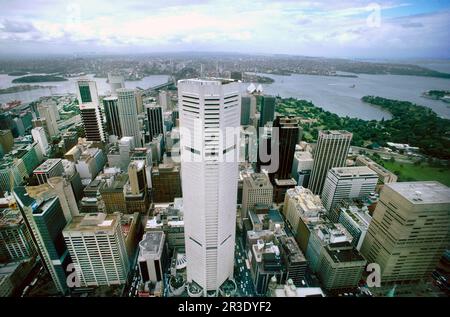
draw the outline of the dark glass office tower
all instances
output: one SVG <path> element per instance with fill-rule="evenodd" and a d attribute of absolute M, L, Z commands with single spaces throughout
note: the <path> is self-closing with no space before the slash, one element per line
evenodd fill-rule
<path fill-rule="evenodd" d="M 120 139 L 122 136 L 121 126 L 120 123 L 118 107 L 118 97 L 114 96 L 110 96 L 112 97 L 107 97 L 103 99 L 104 110 L 106 117 L 106 130 L 109 135 L 116 135 Z"/>
<path fill-rule="evenodd" d="M 146 108 L 147 115 L 148 121 L 148 133 L 150 142 L 154 137 L 164 133 L 163 124 L 162 109 L 160 106 L 152 105 L 147 105 Z"/>
<path fill-rule="evenodd" d="M 249 96 L 245 96 L 241 98 L 241 120 L 240 124 L 243 125 L 249 125 L 250 123 L 251 103 L 251 97 Z"/>
<path fill-rule="evenodd" d="M 67 294 L 68 288 L 66 267 L 71 262 L 62 233 L 64 228 L 68 222 L 60 204 L 57 194 L 47 185 L 41 185 L 39 186 L 25 187 L 21 186 L 14 189 L 14 195 L 20 209 L 30 231 L 41 258 L 59 292 L 63 294 Z"/>
<path fill-rule="evenodd" d="M 260 96 L 260 112 L 259 127 L 263 127 L 267 122 L 271 122 L 274 120 L 275 112 L 275 97 L 271 96 Z"/>
<path fill-rule="evenodd" d="M 295 147 L 298 141 L 299 133 L 298 118 L 281 117 L 277 117 L 274 122 L 273 129 L 278 129 L 279 137 L 279 163 L 278 170 L 274 173 L 270 174 L 271 179 L 290 179 L 294 156 L 295 151 Z"/>

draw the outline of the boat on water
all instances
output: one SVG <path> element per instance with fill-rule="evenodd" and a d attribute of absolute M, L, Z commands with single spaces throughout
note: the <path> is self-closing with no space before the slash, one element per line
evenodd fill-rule
<path fill-rule="evenodd" d="M 348 87 L 350 88 L 355 88 L 357 86 L 354 84 L 350 86 Z"/>

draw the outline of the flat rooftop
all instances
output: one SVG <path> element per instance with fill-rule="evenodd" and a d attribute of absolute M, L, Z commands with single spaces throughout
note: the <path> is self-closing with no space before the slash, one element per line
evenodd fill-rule
<path fill-rule="evenodd" d="M 19 224 L 23 223 L 23 218 L 19 209 L 15 209 L 5 208 L 7 209 L 0 210 L 0 229 L 19 225 Z"/>
<path fill-rule="evenodd" d="M 399 182 L 395 183 L 385 184 L 385 186 L 390 188 L 397 192 L 402 196 L 409 201 L 414 204 L 446 203 L 450 203 L 450 188 L 436 181 L 423 181 L 419 182 Z"/>
<path fill-rule="evenodd" d="M 113 230 L 118 220 L 119 222 L 119 218 L 117 214 L 89 213 L 91 214 L 85 214 L 81 216 L 77 216 L 73 217 L 71 222 L 67 225 L 63 231 L 66 232 L 70 231 L 91 232 Z"/>
<path fill-rule="evenodd" d="M 365 261 L 365 260 L 358 251 L 357 252 L 354 248 L 342 249 L 331 249 L 328 247 L 325 248 L 326 251 L 330 256 L 332 260 L 336 263 L 354 262 Z"/>
<path fill-rule="evenodd" d="M 340 177 L 371 177 L 378 178 L 378 177 L 377 173 L 368 167 L 366 166 L 353 166 L 351 167 L 341 167 L 331 168 L 332 172 Z"/>
<path fill-rule="evenodd" d="M 151 231 L 153 232 L 148 232 L 144 234 L 142 241 L 139 242 L 139 246 L 141 251 L 147 254 L 157 254 L 159 253 L 163 246 L 164 240 L 164 233 L 161 231 Z"/>
<path fill-rule="evenodd" d="M 320 131 L 321 134 L 328 135 L 338 136 L 341 135 L 352 135 L 352 133 L 348 131 L 344 130 L 324 130 Z"/>
<path fill-rule="evenodd" d="M 273 187 L 267 174 L 263 173 L 253 173 L 249 175 L 251 176 L 250 177 L 246 177 L 244 178 L 244 182 L 249 184 L 251 188 L 266 189 L 272 189 Z"/>
<path fill-rule="evenodd" d="M 295 158 L 296 158 L 300 161 L 313 161 L 312 153 L 308 151 L 296 151 L 294 154 Z"/>
<path fill-rule="evenodd" d="M 62 159 L 47 159 L 47 160 L 37 167 L 34 171 L 34 173 L 44 173 L 49 171 L 62 161 Z"/>

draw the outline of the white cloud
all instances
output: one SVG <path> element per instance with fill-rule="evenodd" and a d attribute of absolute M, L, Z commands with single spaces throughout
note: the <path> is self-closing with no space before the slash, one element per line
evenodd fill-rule
<path fill-rule="evenodd" d="M 3 5 L 4 9 L 0 15 L 0 37 L 3 41 L 1 51 L 8 48 L 3 43 L 13 47 L 27 41 L 40 41 L 45 52 L 45 43 L 65 43 L 68 50 L 76 50 L 84 43 L 94 44 L 97 48 L 106 50 L 111 47 L 126 46 L 177 48 L 184 47 L 188 49 L 205 48 L 233 51 L 252 51 L 256 48 L 261 51 L 279 53 L 290 53 L 310 55 L 339 55 L 346 50 L 348 55 L 371 52 L 391 52 L 397 50 L 413 50 L 420 45 L 448 50 L 448 42 L 437 43 L 447 35 L 450 28 L 449 11 L 399 18 L 386 18 L 383 13 L 412 5 L 399 1 L 384 1 L 381 5 L 381 25 L 375 28 L 367 24 L 368 6 L 372 1 L 360 0 L 324 1 L 268 0 L 241 1 L 219 0 L 215 1 L 189 0 L 142 1 L 132 0 L 112 3 L 105 0 L 97 1 L 91 0 L 63 1 L 38 0 L 31 2 L 16 0 Z"/>

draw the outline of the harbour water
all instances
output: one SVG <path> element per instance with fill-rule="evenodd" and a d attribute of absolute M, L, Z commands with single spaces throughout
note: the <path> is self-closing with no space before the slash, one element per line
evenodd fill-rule
<path fill-rule="evenodd" d="M 411 76 L 389 75 L 373 75 L 359 74 L 357 78 L 307 75 L 296 75 L 286 76 L 267 74 L 260 74 L 274 79 L 275 83 L 263 85 L 264 93 L 278 95 L 282 97 L 292 97 L 311 101 L 317 106 L 341 116 L 347 116 L 370 120 L 390 119 L 390 114 L 378 107 L 366 104 L 361 101 L 361 97 L 368 95 L 373 95 L 392 99 L 409 101 L 429 107 L 439 115 L 445 118 L 450 118 L 450 105 L 441 101 L 428 99 L 421 96 L 423 92 L 431 89 L 440 90 L 450 90 L 450 79 Z M 63 82 L 54 82 L 36 83 L 36 85 L 49 86 L 53 87 L 0 95 L 0 103 L 16 100 L 20 100 L 25 103 L 35 100 L 42 96 L 54 94 L 75 93 L 76 82 L 77 78 L 75 77 Z M 163 75 L 152 75 L 137 81 L 125 81 L 126 88 L 134 88 L 138 87 L 146 89 L 153 86 L 167 82 L 169 76 Z M 105 78 L 96 78 L 92 75 L 88 75 L 89 78 L 94 79 L 97 83 L 99 94 L 106 94 L 110 88 Z M 0 89 L 16 85 L 11 83 L 13 79 L 17 77 L 0 74 Z M 244 90 L 248 84 L 244 84 Z"/>
<path fill-rule="evenodd" d="M 76 80 L 81 77 L 71 77 L 67 81 L 55 82 L 32 83 L 28 85 L 53 86 L 53 88 L 45 88 L 0 95 L 0 103 L 3 103 L 14 100 L 19 100 L 24 103 L 33 101 L 43 96 L 48 96 L 54 94 L 76 93 Z M 145 89 L 167 82 L 169 76 L 165 75 L 151 75 L 137 81 L 125 81 L 125 88 L 134 88 L 139 87 Z M 98 92 L 101 95 L 108 93 L 110 88 L 106 78 L 94 78 L 94 75 L 91 74 L 83 77 L 85 77 L 96 80 Z M 9 76 L 6 74 L 0 74 L 0 88 L 5 88 L 17 85 L 26 85 L 24 84 L 13 84 L 12 80 L 21 76 Z"/>

